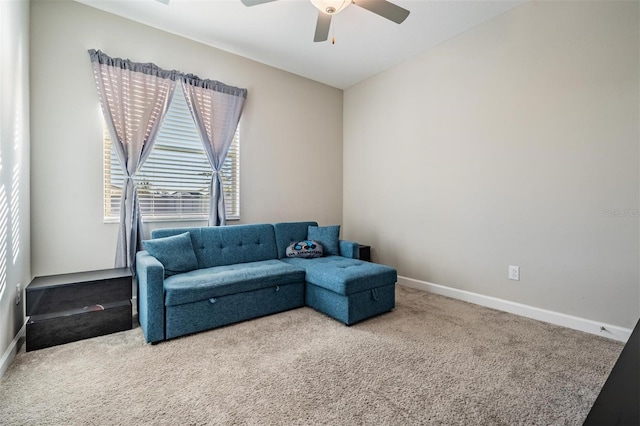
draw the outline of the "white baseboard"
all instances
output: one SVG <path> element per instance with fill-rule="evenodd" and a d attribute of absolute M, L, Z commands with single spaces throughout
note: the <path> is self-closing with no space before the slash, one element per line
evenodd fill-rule
<path fill-rule="evenodd" d="M 25 322 L 4 353 L 0 359 L 0 378 L 2 377 L 15 357 L 18 351 L 20 339 L 24 338 L 26 334 L 26 322 Z"/>
<path fill-rule="evenodd" d="M 408 287 L 468 302 L 506 312 L 533 319 L 605 337 L 626 343 L 632 333 L 631 329 L 564 314 L 497 298 L 427 282 L 405 277 L 398 276 L 398 284 Z"/>

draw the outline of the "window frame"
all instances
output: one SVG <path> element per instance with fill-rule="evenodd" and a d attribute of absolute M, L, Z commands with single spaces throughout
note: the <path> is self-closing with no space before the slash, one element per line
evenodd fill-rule
<path fill-rule="evenodd" d="M 122 188 L 116 189 L 118 183 L 114 184 L 112 169 L 116 168 L 115 172 L 116 176 L 122 176 L 122 169 L 113 149 L 109 133 L 105 123 L 103 131 L 103 148 L 102 152 L 103 174 L 102 180 L 103 188 L 103 223 L 120 223 L 120 201 Z M 227 213 L 226 221 L 235 221 L 240 220 L 240 125 L 238 125 L 230 148 L 223 167 L 228 173 L 223 173 L 223 192 L 232 191 L 232 196 L 225 196 L 225 202 Z M 202 214 L 182 214 L 177 210 L 170 214 L 150 215 L 140 212 L 145 223 L 159 222 L 208 221 L 210 193 L 207 189 L 206 195 L 197 199 L 202 201 L 205 206 Z M 184 152 L 191 151 L 193 154 L 193 139 L 190 146 L 183 146 L 166 144 L 154 145 L 153 150 L 159 149 L 159 146 L 164 146 L 167 152 L 173 150 Z M 142 181 L 148 181 L 149 176 L 144 173 L 145 166 L 153 164 L 146 161 L 135 180 L 139 192 Z M 197 155 L 203 154 L 208 168 L 208 173 L 213 173 L 200 139 L 198 135 L 197 140 L 203 151 L 198 150 Z M 192 117 L 188 114 L 189 123 L 195 131 L 195 124 Z M 183 110 L 187 107 L 183 93 L 182 98 L 185 104 L 177 107 Z M 167 116 L 158 134 L 162 139 L 162 127 L 166 124 Z M 167 192 L 168 187 L 160 186 L 158 190 Z M 167 200 L 180 200 L 179 197 L 168 197 Z M 209 179 L 202 179 L 208 183 L 205 187 L 209 188 Z M 184 111 L 181 115 L 181 119 L 186 120 Z M 176 95 L 181 88 L 176 87 Z M 175 93 L 171 103 L 176 100 Z M 229 171 L 231 169 L 231 176 L 227 176 Z M 153 151 L 148 159 L 152 159 Z M 170 116 L 175 120 L 176 116 Z"/>

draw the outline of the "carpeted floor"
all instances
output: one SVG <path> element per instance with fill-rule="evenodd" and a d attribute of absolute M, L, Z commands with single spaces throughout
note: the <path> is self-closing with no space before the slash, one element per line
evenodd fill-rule
<path fill-rule="evenodd" d="M 304 425 L 321 424 L 344 425 L 581 425 L 623 347 L 621 343 L 404 287 L 397 286 L 397 308 L 390 313 L 347 327 L 307 307 L 154 345 L 145 345 L 140 328 L 25 354 L 23 347 L 0 382 L 0 422 L 4 425 L 80 425 L 193 424 Z"/>

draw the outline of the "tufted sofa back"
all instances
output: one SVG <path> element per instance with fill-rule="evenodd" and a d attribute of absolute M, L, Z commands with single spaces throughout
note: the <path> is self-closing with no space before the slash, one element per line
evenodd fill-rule
<path fill-rule="evenodd" d="M 204 268 L 273 259 L 278 259 L 278 254 L 273 225 L 269 224 L 251 224 L 249 225 L 236 225 L 213 227 L 179 228 L 156 229 L 152 231 L 152 238 L 161 238 L 189 232 L 198 263 L 198 268 Z"/>
<path fill-rule="evenodd" d="M 307 239 L 308 226 L 318 226 L 317 222 L 294 222 L 278 223 L 274 224 L 275 236 L 277 247 L 277 254 L 279 259 L 286 258 L 286 248 L 293 242 L 298 242 Z"/>

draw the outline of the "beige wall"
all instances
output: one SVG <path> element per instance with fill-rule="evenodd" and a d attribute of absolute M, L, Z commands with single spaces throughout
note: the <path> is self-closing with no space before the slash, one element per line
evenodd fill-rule
<path fill-rule="evenodd" d="M 241 223 L 271 222 L 293 220 L 315 220 L 323 224 L 341 223 L 342 212 L 342 91 L 291 74 L 283 71 L 69 1 L 33 1 L 32 5 L 31 28 L 32 154 L 32 256 L 33 274 L 37 275 L 112 267 L 114 260 L 118 225 L 102 223 L 102 120 L 87 49 L 97 48 L 114 57 L 123 57 L 140 62 L 152 62 L 165 69 L 175 69 L 248 89 L 248 97 L 241 123 Z M 151 227 L 175 226 L 171 223 L 152 223 Z"/>
<path fill-rule="evenodd" d="M 396 266 L 402 276 L 630 328 L 640 317 L 639 272 L 639 2 L 532 2 L 473 29 L 412 60 L 346 90 L 344 96 L 344 234 L 348 238 L 371 244 L 374 259 Z M 509 265 L 520 265 L 521 281 L 508 281 L 507 272 Z"/>
<path fill-rule="evenodd" d="M 29 0 L 0 1 L 0 265 L 0 377 L 8 365 L 18 346 L 11 344 L 24 323 L 24 287 L 30 282 L 29 175 L 29 61 L 28 53 L 29 43 Z M 16 305 L 17 283 L 22 285 L 22 302 Z"/>

